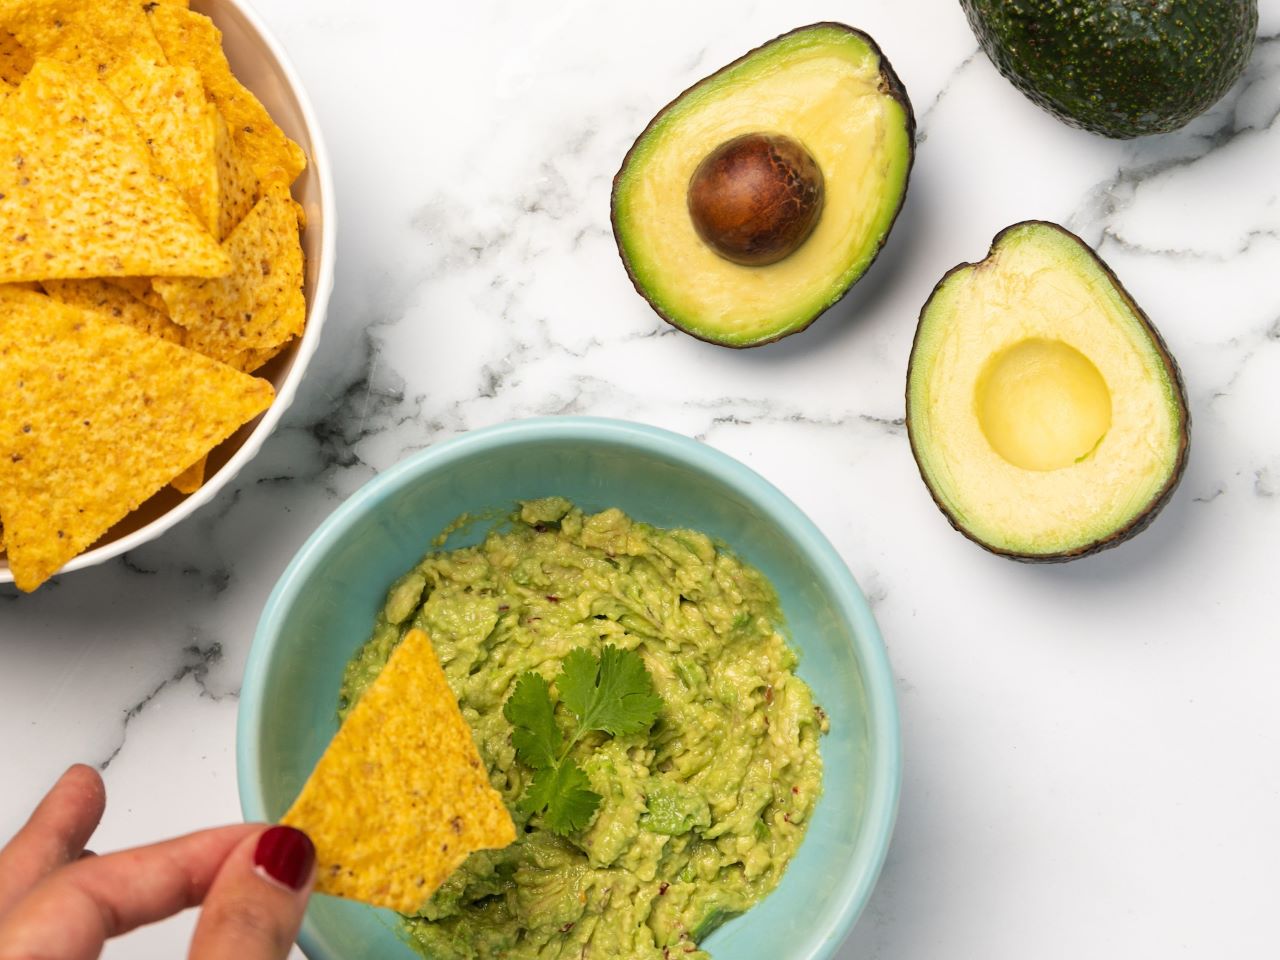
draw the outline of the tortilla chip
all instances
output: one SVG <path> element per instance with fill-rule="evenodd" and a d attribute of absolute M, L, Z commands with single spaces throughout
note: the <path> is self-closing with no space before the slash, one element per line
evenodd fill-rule
<path fill-rule="evenodd" d="M 153 155 L 155 171 L 178 187 L 203 225 L 219 240 L 224 239 L 252 208 L 257 198 L 258 182 L 251 166 L 236 145 L 224 117 L 215 105 L 207 99 L 200 74 L 192 67 L 155 66 L 137 58 L 132 65 L 117 72 L 110 86 L 133 116 Z"/>
<path fill-rule="evenodd" d="M 156 336 L 226 364 L 241 372 L 248 373 L 259 368 L 279 352 L 286 344 L 266 350 L 241 350 L 222 341 L 206 342 L 198 334 L 174 323 L 165 311 L 157 311 L 131 295 L 112 279 L 46 280 L 40 286 L 55 300 L 81 309 L 96 311 L 103 319 L 126 324 L 152 336 Z"/>
<path fill-rule="evenodd" d="M 301 148 L 284 134 L 254 95 L 234 77 L 221 46 L 222 34 L 208 17 L 172 4 L 161 4 L 150 8 L 148 14 L 154 34 L 172 64 L 192 66 L 200 72 L 207 93 L 224 115 L 236 145 L 244 155 L 264 187 L 279 183 L 289 186 L 305 167 L 306 159 Z"/>
<path fill-rule="evenodd" d="M 19 589 L 32 591 L 168 482 L 182 469 L 269 406 L 275 393 L 268 382 L 248 376 L 164 340 L 58 302 L 42 294 L 0 286 L 0 383 L 5 384 L 6 400 L 0 407 L 0 511 L 5 519 L 9 562 Z"/>
<path fill-rule="evenodd" d="M 226 356 L 215 356 L 184 328 L 172 322 L 167 314 L 153 309 L 131 295 L 111 280 L 104 279 L 46 280 L 42 286 L 49 295 L 60 302 L 96 312 L 113 321 L 125 323 L 137 329 L 212 357 L 244 373 L 251 373 L 272 358 L 285 345 L 269 350 L 255 350 L 234 352 Z M 202 457 L 171 481 L 171 485 L 184 494 L 191 494 L 204 483 L 206 457 Z"/>
<path fill-rule="evenodd" d="M 219 198 L 218 222 L 216 227 L 218 239 L 224 240 L 252 209 L 257 199 L 259 188 L 258 179 L 244 153 L 238 148 L 225 120 L 219 110 L 216 122 L 215 157 Z"/>
<path fill-rule="evenodd" d="M 131 64 L 118 70 L 109 86 L 130 113 L 151 152 L 155 172 L 178 188 L 201 224 L 217 238 L 220 202 L 217 146 L 220 118 L 216 107 L 206 99 L 200 75 L 193 68 L 161 66 L 136 58 Z"/>
<path fill-rule="evenodd" d="M 150 277 L 114 277 L 112 278 L 105 278 L 108 283 L 119 287 L 150 307 L 162 313 L 167 316 L 167 309 L 162 299 L 152 286 Z"/>
<path fill-rule="evenodd" d="M 170 317 L 209 345 L 225 345 L 238 351 L 275 346 L 302 333 L 306 310 L 302 289 L 303 259 L 294 204 L 285 186 L 278 184 L 271 187 L 225 241 L 224 248 L 233 266 L 228 276 L 209 279 L 156 277 L 152 285 L 164 300 Z"/>
<path fill-rule="evenodd" d="M 294 338 L 292 337 L 274 346 L 267 348 L 257 348 L 244 351 L 236 357 L 225 362 L 246 373 L 251 373 L 259 369 L 279 354 L 292 343 Z"/>
<path fill-rule="evenodd" d="M 293 340 L 288 340 L 272 348 L 246 350 L 222 360 L 235 369 L 247 374 L 256 371 L 281 352 Z M 171 485 L 182 494 L 192 494 L 206 481 L 207 457 L 203 457 L 172 480 Z M 190 348 L 203 352 L 201 343 L 188 333 L 187 344 Z"/>
<path fill-rule="evenodd" d="M 0 192 L 6 199 L 0 206 L 0 282 L 88 277 L 170 275 L 210 277 L 227 273 L 231 264 L 213 237 L 200 225 L 175 187 L 152 174 L 150 154 L 120 102 L 101 84 L 56 61 L 39 59 L 16 91 L 0 103 Z"/>
<path fill-rule="evenodd" d="M 4 29 L 0 29 L 0 81 L 15 85 L 19 84 L 32 65 L 33 59 L 30 53 L 13 35 Z"/>
<path fill-rule="evenodd" d="M 515 828 L 498 792 L 492 788 L 472 736 L 425 633 L 416 629 L 409 631 L 380 674 L 353 707 L 282 822 L 306 831 L 317 850 L 317 890 L 412 914 L 474 850 L 500 848 L 515 841 Z"/>
<path fill-rule="evenodd" d="M 202 457 L 171 480 L 171 486 L 183 494 L 192 494 L 203 485 L 205 478 L 205 472 L 207 464 L 207 455 Z"/>
<path fill-rule="evenodd" d="M 137 57 L 159 64 L 166 63 L 164 52 L 150 27 L 142 7 L 134 0 L 0 0 L 0 28 L 9 30 L 35 58 L 47 57 L 79 66 L 90 75 L 109 84 L 114 73 Z"/>
<path fill-rule="evenodd" d="M 41 285 L 46 293 L 57 301 L 82 309 L 93 310 L 116 322 L 124 323 L 152 336 L 159 337 L 186 347 L 187 334 L 185 329 L 171 321 L 167 315 L 151 308 L 108 279 L 93 278 L 72 280 L 46 280 Z"/>

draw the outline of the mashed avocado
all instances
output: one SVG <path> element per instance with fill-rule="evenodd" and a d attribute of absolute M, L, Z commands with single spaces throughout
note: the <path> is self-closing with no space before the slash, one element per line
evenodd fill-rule
<path fill-rule="evenodd" d="M 495 530 L 478 546 L 432 553 L 392 587 L 370 639 L 346 668 L 340 712 L 345 712 L 378 673 L 403 632 L 416 625 L 429 634 L 491 776 L 516 821 L 520 839 L 503 850 L 474 853 L 407 925 L 413 940 L 429 958 L 482 958 L 707 958 L 695 945 L 719 923 L 756 903 L 775 886 L 800 843 L 822 783 L 818 739 L 827 722 L 806 684 L 792 673 L 796 658 L 776 628 L 781 619 L 774 592 L 764 577 L 695 531 L 654 529 L 613 509 L 587 516 L 561 497 L 525 502 L 508 527 Z M 562 838 L 516 808 L 532 773 L 516 757 L 502 707 L 519 675 L 532 669 L 553 682 L 567 653 L 580 646 L 597 653 L 607 643 L 640 653 L 664 705 L 650 731 L 630 736 L 587 735 L 572 752 L 603 801 L 586 829 Z"/>

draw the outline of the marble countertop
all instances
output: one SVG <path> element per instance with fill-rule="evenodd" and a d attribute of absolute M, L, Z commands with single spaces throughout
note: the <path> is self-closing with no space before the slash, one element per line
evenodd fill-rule
<path fill-rule="evenodd" d="M 1022 98 L 982 57 L 955 1 L 554 3 L 378 4 L 260 0 L 259 8 L 300 67 L 329 142 L 339 198 L 338 278 L 323 342 L 296 404 L 262 454 L 208 507 L 154 544 L 25 596 L 0 589 L 0 836 L 8 836 L 65 764 L 83 759 L 104 769 L 110 805 L 94 847 L 103 850 L 238 818 L 233 753 L 237 692 L 254 625 L 275 578 L 318 522 L 360 484 L 410 452 L 473 428 L 527 415 L 577 413 L 633 418 L 684 432 L 738 457 L 785 490 L 833 540 L 874 604 L 899 684 L 906 771 L 897 833 L 877 892 L 839 957 L 876 960 L 1274 956 L 1280 880 L 1280 644 L 1273 589 L 1280 530 L 1280 39 L 1280 0 L 1261 0 L 1261 40 L 1245 79 L 1213 110 L 1176 135 L 1114 143 L 1063 126 Z M 1121 548 L 1067 566 L 1027 567 L 986 554 L 951 530 L 917 477 L 902 423 L 905 366 L 920 306 L 947 267 L 982 257 L 999 228 L 1025 218 L 1057 219 L 1097 246 L 1165 336 L 1186 377 L 1194 424 L 1191 463 L 1174 499 L 1150 530 Z M 875 35 L 907 86 L 919 118 L 919 148 L 906 206 L 883 255 L 856 290 L 805 334 L 755 351 L 726 351 L 672 331 L 635 295 L 616 256 L 608 222 L 609 181 L 628 145 L 656 109 L 697 78 L 785 29 L 820 19 L 842 19 Z M 191 916 L 119 940 L 108 957 L 181 956 Z"/>

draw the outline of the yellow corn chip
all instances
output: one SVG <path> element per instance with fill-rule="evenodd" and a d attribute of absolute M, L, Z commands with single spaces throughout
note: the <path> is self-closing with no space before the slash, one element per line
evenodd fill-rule
<path fill-rule="evenodd" d="M 95 311 L 104 319 L 129 325 L 152 336 L 156 336 L 192 350 L 246 373 L 256 370 L 277 354 L 287 343 L 268 349 L 239 349 L 224 340 L 205 341 L 198 334 L 172 322 L 166 312 L 156 310 L 131 295 L 113 280 L 93 278 L 76 280 L 45 280 L 40 286 L 55 300 L 81 309 Z"/>
<path fill-rule="evenodd" d="M 267 348 L 257 348 L 244 351 L 239 355 L 225 362 L 244 372 L 251 373 L 257 370 L 274 358 L 293 342 L 292 337 L 274 346 Z"/>
<path fill-rule="evenodd" d="M 305 320 L 305 299 L 302 291 L 303 263 L 295 207 L 284 185 L 273 185 L 228 237 L 224 245 L 233 267 L 227 276 L 209 279 L 155 277 L 152 285 L 164 300 L 171 318 L 208 345 L 223 344 L 238 351 L 274 347 L 302 332 Z"/>
<path fill-rule="evenodd" d="M 252 209 L 256 201 L 259 189 L 257 177 L 244 153 L 238 147 L 220 110 L 217 117 L 215 148 L 219 197 L 219 208 L 217 235 L 220 240 L 224 240 Z"/>
<path fill-rule="evenodd" d="M 109 86 L 130 113 L 151 152 L 155 172 L 178 188 L 201 224 L 218 239 L 220 209 L 218 156 L 217 151 L 220 118 L 216 107 L 206 99 L 200 75 L 193 68 L 158 65 L 136 58 L 115 73 Z"/>
<path fill-rule="evenodd" d="M 241 372 L 249 373 L 261 366 L 283 347 L 267 350 L 234 352 L 228 356 L 214 355 L 184 328 L 172 322 L 167 314 L 153 309 L 131 295 L 111 280 L 103 279 L 45 280 L 42 285 L 49 295 L 60 302 L 96 312 L 111 320 L 124 323 L 151 335 L 160 337 L 224 362 Z M 191 494 L 204 483 L 206 458 L 202 457 L 170 482 L 183 494 Z"/>
<path fill-rule="evenodd" d="M 231 265 L 214 238 L 202 227 L 175 188 L 152 174 L 149 152 L 119 101 L 101 84 L 58 62 L 39 59 L 16 91 L 0 103 L 0 193 L 6 197 L 0 205 L 0 282 L 36 279 L 147 275 L 222 276 Z"/>
<path fill-rule="evenodd" d="M 171 485 L 182 494 L 192 494 L 204 484 L 207 455 L 201 458 L 180 473 L 171 481 Z"/>
<path fill-rule="evenodd" d="M 41 285 L 46 293 L 57 301 L 82 309 L 93 310 L 116 322 L 125 323 L 145 333 L 185 346 L 187 338 L 186 330 L 170 320 L 167 315 L 151 308 L 108 279 L 92 278 L 69 280 L 45 280 Z"/>
<path fill-rule="evenodd" d="M 135 0 L 0 0 L 0 29 L 8 29 L 35 58 L 46 57 L 77 65 L 89 74 L 109 84 L 113 73 L 137 56 L 154 63 L 165 63 L 164 52 L 151 29 L 141 5 Z"/>
<path fill-rule="evenodd" d="M 285 348 L 292 341 L 288 340 L 274 347 L 262 349 L 249 349 L 226 358 L 223 362 L 244 373 L 252 373 L 263 366 Z M 206 478 L 207 457 L 202 457 L 172 480 L 171 485 L 180 492 L 186 494 L 192 494 L 202 486 Z M 202 343 L 189 331 L 185 341 L 188 347 L 213 356 L 208 345 Z"/>
<path fill-rule="evenodd" d="M 128 292 L 136 299 L 140 300 L 148 306 L 163 313 L 167 316 L 167 309 L 162 298 L 155 291 L 152 286 L 150 277 L 114 277 L 106 278 L 107 282 Z"/>
<path fill-rule="evenodd" d="M 221 241 L 250 212 L 257 198 L 258 182 L 251 166 L 237 146 L 221 111 L 206 98 L 200 74 L 192 67 L 155 66 L 137 58 L 132 65 L 117 72 L 110 86 L 133 116 L 154 157 L 156 172 L 177 185 L 202 223 Z"/>
<path fill-rule="evenodd" d="M 21 82 L 22 77 L 28 72 L 33 62 L 30 52 L 7 30 L 0 28 L 0 81 L 16 85 Z"/>
<path fill-rule="evenodd" d="M 305 167 L 306 159 L 300 147 L 277 126 L 257 98 L 233 76 L 221 46 L 221 33 L 209 18 L 174 4 L 161 4 L 150 8 L 148 14 L 154 33 L 170 62 L 195 67 L 201 74 L 207 93 L 223 113 L 237 147 L 241 150 L 264 187 L 278 183 L 290 186 Z"/>
<path fill-rule="evenodd" d="M 9 563 L 19 588 L 30 592 L 168 482 L 182 469 L 269 406 L 274 395 L 271 385 L 168 342 L 29 291 L 0 287 L 0 383 L 5 384 L 5 402 L 0 407 L 0 509 L 5 519 Z"/>
<path fill-rule="evenodd" d="M 492 788 L 474 740 L 425 633 L 412 629 L 394 651 L 383 670 L 351 710 L 282 822 L 306 831 L 318 851 L 316 890 L 410 913 L 418 909 L 472 851 L 504 847 L 515 840 L 515 828 L 498 792 Z"/>

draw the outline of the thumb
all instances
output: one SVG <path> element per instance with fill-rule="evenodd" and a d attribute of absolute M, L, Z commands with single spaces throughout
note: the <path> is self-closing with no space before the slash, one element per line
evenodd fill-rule
<path fill-rule="evenodd" d="M 239 844 L 226 859 L 204 901 L 189 953 L 190 960 L 283 960 L 288 953 L 299 928 L 314 879 L 315 851 L 311 841 L 304 832 L 288 826 L 271 826 L 251 836 Z"/>

